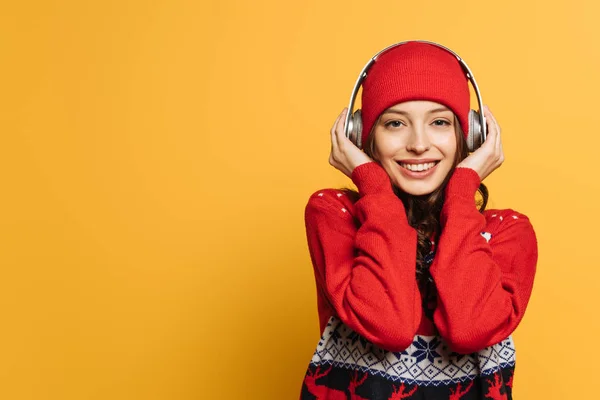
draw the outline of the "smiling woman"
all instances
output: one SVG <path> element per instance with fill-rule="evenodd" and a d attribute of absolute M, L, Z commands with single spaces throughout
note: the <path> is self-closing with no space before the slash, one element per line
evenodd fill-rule
<path fill-rule="evenodd" d="M 431 193 L 440 186 L 450 171 L 457 163 L 456 151 L 458 147 L 457 142 L 457 132 L 462 135 L 462 131 L 458 131 L 453 112 L 437 103 L 429 101 L 406 101 L 385 110 L 373 126 L 373 132 L 368 136 L 367 143 L 368 148 L 367 155 L 378 160 L 391 178 L 394 185 L 410 195 L 419 196 Z"/>
<path fill-rule="evenodd" d="M 467 146 L 459 120 L 451 110 L 439 103 L 424 101 L 409 101 L 397 104 L 383 112 L 374 123 L 371 133 L 367 136 L 364 151 L 370 158 L 377 161 L 390 176 L 396 196 L 402 200 L 406 212 L 409 225 L 417 229 L 417 260 L 416 264 L 417 276 L 423 272 L 424 258 L 430 253 L 439 233 L 439 213 L 443 205 L 443 191 L 451 176 L 450 172 L 464 159 L 468 156 Z M 478 188 L 481 198 L 477 206 L 482 213 L 487 205 L 489 194 L 487 187 L 481 182 Z M 359 192 L 349 189 L 343 190 L 354 203 L 360 199 Z M 426 152 L 426 158 L 419 154 Z"/>
<path fill-rule="evenodd" d="M 482 110 L 488 123 L 486 141 L 470 155 L 467 138 L 471 138 L 475 125 L 470 122 L 468 80 L 455 55 L 431 43 L 407 42 L 384 52 L 373 65 L 363 82 L 361 130 L 355 142 L 344 135 L 348 112 L 345 108 L 332 126 L 330 164 L 352 179 L 358 189 L 322 189 L 311 195 L 305 210 L 306 233 L 317 286 L 317 300 L 322 335 L 305 376 L 301 398 L 406 399 L 511 399 L 516 350 L 511 335 L 523 317 L 531 294 L 537 261 L 537 239 L 527 216 L 510 209 L 487 211 L 488 190 L 481 181 L 504 162 L 499 127 L 488 107 Z M 475 201 L 476 192 L 480 193 L 481 201 Z"/>

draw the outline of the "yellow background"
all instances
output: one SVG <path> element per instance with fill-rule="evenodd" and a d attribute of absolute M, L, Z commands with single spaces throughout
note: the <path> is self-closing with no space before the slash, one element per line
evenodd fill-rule
<path fill-rule="evenodd" d="M 408 39 L 430 39 L 452 48 L 467 61 L 502 129 L 506 162 L 486 180 L 491 192 L 491 208 L 513 208 L 530 216 L 538 235 L 540 256 L 533 295 L 525 319 L 514 334 L 518 353 L 514 391 L 516 400 L 589 398 L 593 378 L 599 374 L 596 350 L 600 335 L 597 246 L 599 121 L 597 108 L 600 89 L 599 6 L 591 0 L 556 1 L 372 1 L 105 1 L 4 1 L 0 13 L 0 316 L 0 399 L 295 399 L 319 336 L 314 281 L 305 239 L 303 213 L 308 196 L 317 189 L 347 185 L 350 181 L 328 165 L 330 126 L 347 102 L 359 70 L 372 55 L 389 44 Z"/>

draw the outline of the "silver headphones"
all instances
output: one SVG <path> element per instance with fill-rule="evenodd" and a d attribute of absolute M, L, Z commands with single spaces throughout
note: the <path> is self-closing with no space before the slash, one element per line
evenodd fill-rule
<path fill-rule="evenodd" d="M 487 134 L 487 128 L 483 111 L 483 104 L 480 92 L 476 82 L 467 64 L 454 52 L 446 47 L 434 42 L 419 40 L 412 40 L 411 42 L 418 42 L 431 44 L 447 51 L 456 57 L 475 91 L 478 102 L 479 111 L 469 110 L 469 128 L 467 140 L 468 150 L 472 152 L 479 148 L 486 138 Z M 360 73 L 352 92 L 345 121 L 344 128 L 345 136 L 349 138 L 357 147 L 362 148 L 362 122 L 360 109 L 352 112 L 354 105 L 357 93 L 367 75 L 367 71 L 376 61 L 380 55 L 388 50 L 409 42 L 405 41 L 391 45 L 379 52 L 369 60 Z"/>

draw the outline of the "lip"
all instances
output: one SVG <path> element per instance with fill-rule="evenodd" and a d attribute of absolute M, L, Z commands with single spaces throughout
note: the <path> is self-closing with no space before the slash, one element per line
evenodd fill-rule
<path fill-rule="evenodd" d="M 437 162 L 435 166 L 427 170 L 417 172 L 411 171 L 401 166 L 399 161 L 397 163 L 398 167 L 403 175 L 410 178 L 419 179 L 425 178 L 433 174 L 437 168 L 440 162 Z M 410 164 L 414 164 L 431 162 L 440 161 L 438 160 L 428 160 L 417 160 L 420 162 L 412 162 L 413 160 L 402 160 L 401 162 Z"/>
<path fill-rule="evenodd" d="M 436 159 L 406 159 L 404 160 L 396 160 L 398 163 L 403 162 L 401 163 L 414 164 L 419 164 L 423 163 L 438 162 L 442 160 Z"/>

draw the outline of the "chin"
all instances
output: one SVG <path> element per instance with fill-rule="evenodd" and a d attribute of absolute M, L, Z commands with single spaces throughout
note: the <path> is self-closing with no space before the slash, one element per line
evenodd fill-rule
<path fill-rule="evenodd" d="M 435 191 L 440 185 L 435 186 L 429 185 L 418 185 L 408 184 L 410 185 L 402 184 L 395 185 L 402 191 L 410 195 L 415 196 L 421 196 L 428 195 Z"/>
<path fill-rule="evenodd" d="M 429 195 L 441 186 L 443 182 L 443 179 L 436 175 L 430 177 L 430 179 L 422 180 L 410 180 L 403 177 L 396 177 L 395 182 L 397 187 L 404 192 L 410 195 L 415 196 L 420 196 Z"/>

